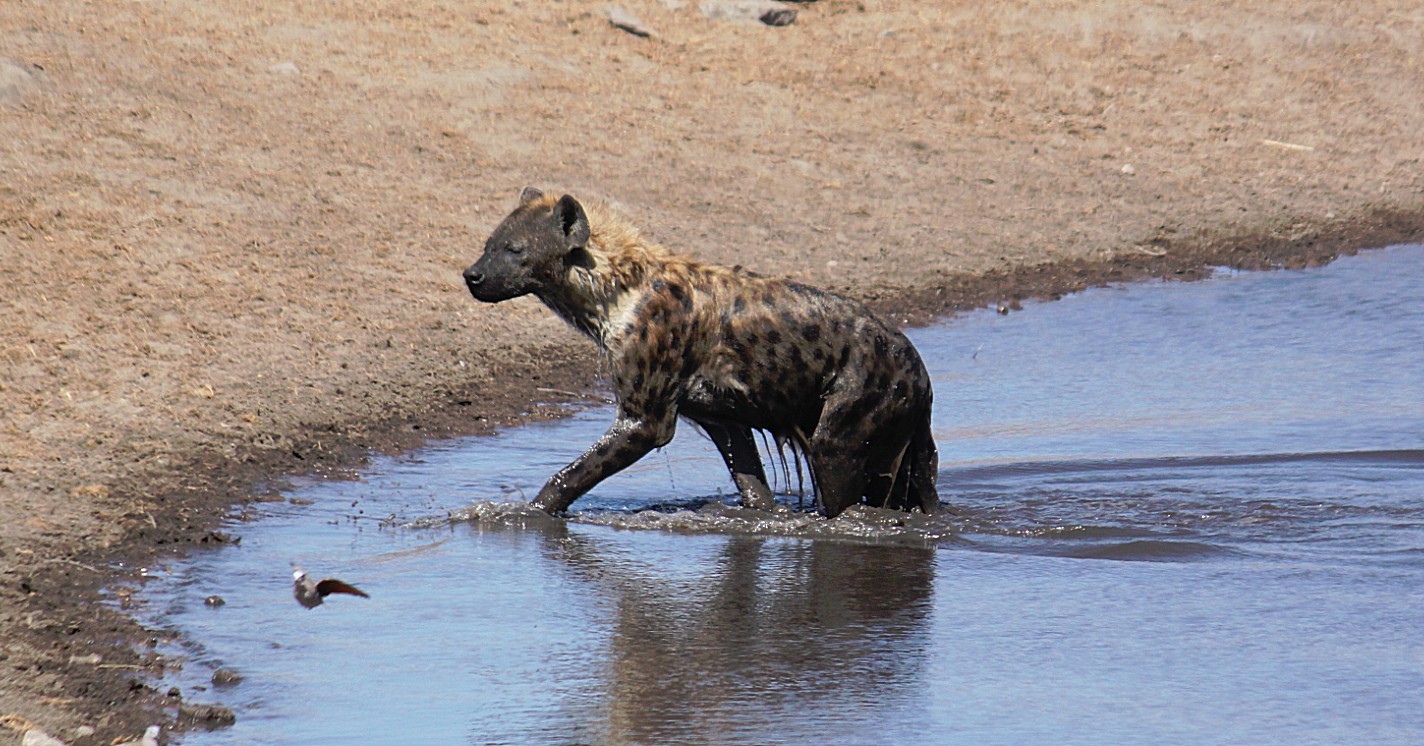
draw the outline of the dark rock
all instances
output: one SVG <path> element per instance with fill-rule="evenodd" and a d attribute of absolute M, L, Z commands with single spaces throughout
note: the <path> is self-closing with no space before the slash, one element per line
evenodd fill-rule
<path fill-rule="evenodd" d="M 706 17 L 713 20 L 760 21 L 769 25 L 778 25 L 772 21 L 785 19 L 784 13 L 790 13 L 790 19 L 779 24 L 784 26 L 794 20 L 795 11 L 782 3 L 771 0 L 703 0 L 699 4 L 699 10 Z M 772 20 L 768 21 L 769 16 Z"/>
<path fill-rule="evenodd" d="M 788 9 L 776 9 L 768 11 L 758 18 L 764 24 L 775 27 L 782 27 L 790 25 L 795 21 L 798 13 L 794 10 Z"/>
<path fill-rule="evenodd" d="M 212 682 L 215 686 L 222 687 L 237 685 L 243 681 L 243 677 L 234 671 L 224 668 L 215 670 L 212 676 Z"/>
<path fill-rule="evenodd" d="M 644 25 L 639 18 L 621 6 L 613 5 L 608 8 L 608 19 L 610 24 L 619 29 L 642 38 L 648 38 L 654 35 L 653 31 Z"/>
<path fill-rule="evenodd" d="M 236 720 L 235 714 L 228 708 L 214 705 L 198 704 L 185 704 L 179 708 L 179 724 L 207 728 L 219 728 L 231 726 Z"/>

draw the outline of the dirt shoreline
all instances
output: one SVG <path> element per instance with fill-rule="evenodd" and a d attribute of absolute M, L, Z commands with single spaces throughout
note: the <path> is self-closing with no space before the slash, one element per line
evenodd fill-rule
<path fill-rule="evenodd" d="M 191 725 L 223 716 L 201 705 L 213 692 L 170 697 L 149 687 L 161 665 L 146 643 L 155 636 L 124 613 L 118 592 L 144 565 L 235 538 L 218 530 L 222 517 L 280 475 L 351 469 L 367 455 L 551 415 L 530 402 L 577 399 L 598 375 L 592 350 L 532 301 L 482 308 L 460 287 L 459 274 L 525 183 L 615 202 L 662 243 L 709 260 L 797 278 L 858 296 L 903 325 L 958 311 L 1154 277 L 1192 279 L 1219 265 L 1251 269 L 1316 265 L 1365 247 L 1424 240 L 1424 67 L 1417 62 L 1424 15 L 1389 3 L 1227 2 L 1200 9 L 1013 2 L 971 7 L 831 0 L 801 5 L 796 23 L 785 28 L 707 20 L 692 3 L 625 2 L 656 34 L 640 39 L 607 24 L 605 3 L 283 3 L 21 0 L 0 5 L 0 376 L 0 740 L 33 724 L 72 744 L 106 743 L 155 723 Z"/>

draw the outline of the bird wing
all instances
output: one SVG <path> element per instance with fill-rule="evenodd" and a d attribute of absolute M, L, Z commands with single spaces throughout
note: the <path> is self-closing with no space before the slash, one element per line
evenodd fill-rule
<path fill-rule="evenodd" d="M 324 579 L 316 584 L 316 589 L 320 596 L 325 597 L 331 594 L 336 593 L 346 594 L 369 598 L 368 594 L 355 587 L 340 580 L 334 579 Z"/>

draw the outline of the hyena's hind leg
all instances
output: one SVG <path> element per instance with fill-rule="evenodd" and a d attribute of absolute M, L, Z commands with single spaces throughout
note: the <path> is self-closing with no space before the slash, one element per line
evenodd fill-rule
<path fill-rule="evenodd" d="M 921 418 L 912 437 L 903 467 L 907 474 L 907 486 L 909 490 L 907 509 L 917 507 L 926 514 L 932 514 L 940 511 L 941 505 L 937 490 L 938 468 L 939 462 L 937 448 L 933 438 L 929 408 L 928 407 Z"/>
<path fill-rule="evenodd" d="M 829 518 L 834 518 L 851 506 L 861 501 L 865 483 L 864 471 L 865 457 L 838 443 L 818 442 L 812 441 L 809 457 L 817 499 L 824 515 Z"/>
<path fill-rule="evenodd" d="M 910 438 L 902 443 L 892 459 L 871 457 L 866 469 L 866 500 L 871 506 L 907 512 L 917 510 L 931 515 L 941 508 L 936 487 L 938 466 L 938 457 L 930 426 L 929 415 L 918 417 Z"/>
<path fill-rule="evenodd" d="M 776 506 L 773 494 L 768 484 L 761 459 L 750 428 L 734 424 L 703 420 L 696 420 L 697 424 L 706 432 L 722 456 L 741 497 L 743 506 L 763 510 L 772 510 Z"/>
<path fill-rule="evenodd" d="M 865 493 L 867 465 L 872 461 L 873 454 L 867 452 L 867 446 L 873 442 L 877 423 L 884 418 L 884 404 L 880 397 L 865 394 L 860 386 L 846 385 L 826 398 L 818 420 L 807 444 L 807 455 L 810 462 L 814 485 L 822 513 L 829 518 L 834 518 L 852 505 L 862 502 Z"/>
<path fill-rule="evenodd" d="M 907 454 L 910 445 L 907 441 L 889 458 L 869 459 L 865 471 L 865 494 L 866 504 L 873 507 L 904 511 L 910 509 L 907 504 L 909 485 Z"/>

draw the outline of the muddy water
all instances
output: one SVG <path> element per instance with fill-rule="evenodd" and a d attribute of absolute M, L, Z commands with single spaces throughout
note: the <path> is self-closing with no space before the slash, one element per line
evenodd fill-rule
<path fill-rule="evenodd" d="M 188 744 L 802 744 L 1424 743 L 1424 246 L 1368 252 L 1317 270 L 1219 276 L 1203 283 L 1142 285 L 1093 291 L 1004 316 L 980 312 L 912 334 L 936 375 L 942 494 L 960 513 L 930 519 L 860 511 L 829 523 L 809 515 L 773 516 L 733 508 L 716 453 L 686 425 L 672 446 L 601 486 L 568 522 L 544 519 L 520 507 L 546 477 L 601 433 L 610 416 L 603 410 L 381 461 L 355 481 L 306 482 L 287 494 L 301 504 L 271 503 L 235 527 L 243 543 L 166 569 L 144 592 L 153 620 L 185 633 L 187 666 L 170 681 L 192 699 L 220 699 L 238 710 L 234 729 L 185 737 Z M 290 598 L 290 560 L 362 586 L 372 599 L 338 597 L 310 612 Z M 216 691 L 207 680 L 217 665 L 237 669 L 244 683 Z M 786 505 L 797 503 L 795 475 L 781 476 Z"/>

